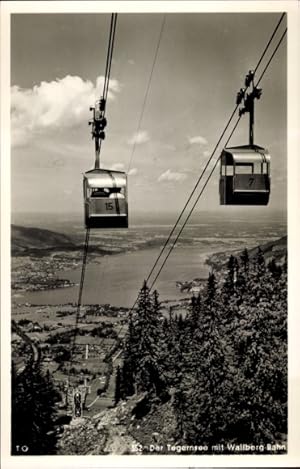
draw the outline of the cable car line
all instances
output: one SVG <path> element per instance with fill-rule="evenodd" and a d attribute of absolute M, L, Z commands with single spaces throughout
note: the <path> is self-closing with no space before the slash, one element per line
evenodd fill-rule
<path fill-rule="evenodd" d="M 100 158 L 101 142 L 104 137 L 103 126 L 101 128 L 101 121 L 106 122 L 105 118 L 106 102 L 108 93 L 111 68 L 115 37 L 117 14 L 112 13 L 111 19 L 107 54 L 103 90 L 103 95 L 99 102 L 99 110 L 100 112 L 97 124 L 95 117 L 97 112 L 95 108 L 90 108 L 94 110 L 94 117 L 92 134 L 95 139 L 95 152 L 96 156 L 95 163 L 95 169 L 100 168 Z M 69 385 L 71 366 L 73 362 L 73 358 L 78 330 L 78 326 L 81 304 L 82 306 L 82 296 L 84 284 L 90 234 L 90 227 L 86 226 L 86 234 L 83 252 L 83 257 L 81 274 L 77 306 L 75 319 L 74 332 L 70 349 L 70 357 L 68 371 L 68 385 Z M 114 176 L 110 172 L 110 176 L 114 186 L 116 186 L 116 182 Z M 118 199 L 115 199 L 116 206 L 119 207 Z"/>
<path fill-rule="evenodd" d="M 238 104 L 234 109 L 215 147 L 212 153 L 200 175 L 193 189 L 186 202 L 177 219 L 162 248 L 160 253 L 155 262 L 146 280 L 148 282 L 163 253 L 167 246 L 185 211 L 201 180 L 204 175 L 206 170 L 212 159 L 221 141 L 231 122 L 238 107 Z"/>
<path fill-rule="evenodd" d="M 190 211 L 181 228 L 173 242 L 169 250 L 167 255 L 164 260 L 159 270 L 151 284 L 150 288 L 150 292 L 151 291 L 162 270 L 166 263 L 178 240 L 193 212 L 208 183 L 214 171 L 215 170 L 220 159 L 220 157 L 218 157 L 215 162 L 213 167 L 206 180 L 202 188 L 190 210 Z M 241 116 L 239 116 L 229 137 L 226 142 L 225 147 L 226 147 L 230 140 L 241 118 Z"/>
<path fill-rule="evenodd" d="M 181 234 L 189 219 L 201 196 L 215 169 L 221 157 L 221 155 L 216 161 L 202 189 L 197 197 L 195 202 L 192 207 L 187 218 L 186 219 L 174 241 L 156 276 L 150 287 L 150 292 L 153 287 L 163 268 L 167 260 L 175 246 Z M 256 85 L 260 82 L 264 75 L 271 62 L 277 51 L 287 31 L 286 28 L 280 39 L 266 66 L 260 76 Z M 242 116 L 240 115 L 224 147 L 226 147 L 234 132 Z M 209 161 L 211 161 L 213 155 L 211 155 Z M 235 113 L 236 109 L 235 109 L 233 114 Z M 154 270 L 152 268 L 151 272 Z"/>
<path fill-rule="evenodd" d="M 105 77 L 103 91 L 103 97 L 106 102 L 108 92 L 110 76 L 112 59 L 114 46 L 115 35 L 117 18 L 117 14 L 113 13 L 111 17 L 110 31 L 109 36 L 109 40 L 107 56 L 105 71 Z M 105 113 L 105 108 L 104 111 Z"/>
<path fill-rule="evenodd" d="M 76 311 L 74 330 L 73 338 L 72 343 L 70 350 L 70 356 L 68 374 L 68 380 L 69 382 L 71 365 L 73 361 L 73 356 L 75 348 L 75 344 L 78 331 L 78 326 L 81 304 L 82 306 L 82 296 L 84 284 L 85 275 L 87 259 L 89 242 L 90 232 L 90 228 L 86 228 L 86 235 L 84 247 L 83 252 L 83 257 L 81 275 L 80 282 L 78 299 Z"/>
<path fill-rule="evenodd" d="M 215 162 L 214 165 L 194 203 L 188 215 L 174 241 L 168 253 L 150 286 L 150 291 L 151 291 L 161 272 L 169 257 L 177 242 L 193 211 L 196 206 L 220 160 L 221 154 Z M 147 278 L 147 283 L 159 260 L 183 214 L 187 206 L 200 182 L 200 181 L 204 173 L 203 170 L 198 180 L 182 211 L 170 233 L 170 234 L 152 268 Z M 262 73 L 261 74 L 255 87 L 259 84 L 270 64 L 280 46 L 287 31 L 287 28 L 286 28 L 275 48 Z M 230 140 L 242 116 L 241 113 L 224 146 L 226 147 Z M 238 103 L 234 109 L 226 126 L 222 134 L 223 136 L 229 125 L 239 105 Z M 262 60 L 262 58 L 265 54 L 271 42 L 271 40 L 269 40 L 268 44 L 263 53 L 255 69 L 256 71 Z M 271 37 L 272 40 L 274 36 L 281 22 L 284 15 L 282 15 Z M 139 294 L 129 312 L 129 318 L 137 303 L 139 296 Z M 210 161 L 211 161 L 216 148 L 219 144 L 222 137 L 221 137 L 218 142 L 205 168 L 206 169 Z M 124 326 L 120 330 L 118 336 L 119 338 Z M 245 89 L 245 92 L 249 86 L 248 84 Z M 111 348 L 108 353 L 113 349 Z"/>
<path fill-rule="evenodd" d="M 100 157 L 101 147 L 102 141 L 105 137 L 104 129 L 107 123 L 105 116 L 106 104 L 108 93 L 111 69 L 112 57 L 114 46 L 117 17 L 117 13 L 112 13 L 111 18 L 109 37 L 105 71 L 103 89 L 102 97 L 96 102 L 95 107 L 90 107 L 90 110 L 93 110 L 93 121 L 88 122 L 93 125 L 92 132 L 93 138 L 95 138 L 95 169 L 100 169 Z"/>
<path fill-rule="evenodd" d="M 232 113 L 227 124 L 224 129 L 211 155 L 204 168 L 195 185 L 184 206 L 178 217 L 161 250 L 146 280 L 147 283 L 150 280 L 151 276 L 159 261 L 170 240 L 184 213 L 200 182 L 218 147 L 230 123 L 233 118 L 236 111 L 240 104 L 237 104 Z M 285 13 L 283 13 L 280 18 L 266 46 L 261 56 L 255 69 L 256 72 L 258 68 L 270 45 L 281 23 Z M 246 91 L 249 86 L 245 87 L 245 93 Z M 280 44 L 279 44 L 276 49 L 277 50 Z M 274 57 L 272 55 L 271 59 Z M 260 81 L 262 77 L 258 80 Z"/>
<path fill-rule="evenodd" d="M 214 165 L 199 194 L 196 200 L 191 209 L 189 214 L 181 228 L 172 245 L 159 270 L 151 284 L 149 290 L 151 291 L 162 270 L 168 259 L 178 240 L 190 217 L 201 196 L 205 189 L 212 175 L 215 170 L 220 159 L 220 157 L 218 157 L 214 164 Z M 242 116 L 239 116 L 231 132 L 229 137 L 226 142 L 226 146 L 229 142 Z M 138 300 L 139 294 L 129 312 L 130 317 Z M 118 336 L 119 338 L 121 333 L 124 328 L 124 324 L 119 332 Z M 109 354 L 112 349 L 112 346 L 108 353 Z"/>
<path fill-rule="evenodd" d="M 189 203 L 205 173 L 208 166 L 212 159 L 219 144 L 230 124 L 239 105 L 237 104 L 234 109 L 226 126 L 216 146 L 199 178 L 195 186 L 177 220 L 165 244 L 149 274 L 147 280 L 148 282 L 156 266 L 173 234 Z M 220 156 L 216 161 L 193 205 L 189 211 L 188 215 L 185 220 L 171 246 L 168 253 L 159 269 L 159 270 L 151 284 L 150 291 L 153 287 L 176 244 L 181 234 L 193 212 L 209 181 L 220 159 Z M 86 241 L 84 250 L 84 254 L 79 294 L 78 304 L 76 316 L 76 323 L 73 344 L 71 350 L 71 364 L 76 339 L 81 301 L 84 282 L 89 236 L 89 228 L 87 228 Z M 162 26 L 149 80 L 145 96 L 141 115 L 139 120 L 138 131 L 141 123 L 150 87 L 151 81 L 165 22 L 165 15 Z M 112 57 L 113 43 L 115 31 L 115 21 L 112 17 L 111 23 L 109 47 L 106 75 L 110 72 Z M 283 18 L 283 14 L 280 19 L 254 71 L 257 70 L 275 35 Z M 270 64 L 278 49 L 286 33 L 286 29 L 261 75 L 255 87 L 256 88 Z M 227 145 L 237 126 L 241 118 L 241 113 L 227 141 L 225 146 Z M 107 97 L 108 89 L 108 79 L 105 79 L 103 97 Z M 135 141 L 129 165 L 130 167 L 136 144 Z M 129 313 L 129 318 L 138 298 L 138 296 L 135 302 Z M 118 338 L 120 337 L 123 327 L 119 330 Z M 104 113 L 105 107 L 102 110 Z M 249 86 L 248 83 L 246 90 Z M 113 347 L 108 351 L 111 351 Z"/>
<path fill-rule="evenodd" d="M 255 86 L 256 87 L 258 86 L 264 75 L 268 67 L 276 53 L 282 42 L 287 32 L 287 28 L 286 28 L 283 33 L 275 49 L 272 54 L 263 71 Z"/>
<path fill-rule="evenodd" d="M 138 123 L 137 129 L 135 135 L 133 147 L 128 166 L 127 173 L 128 173 L 131 167 L 132 162 L 136 147 L 137 141 L 137 136 L 140 129 L 147 101 L 151 83 L 154 70 L 158 54 L 159 49 L 166 20 L 166 14 L 164 14 L 162 23 L 159 35 L 156 49 L 148 82 L 143 102 L 140 117 Z"/>
<path fill-rule="evenodd" d="M 255 74 L 265 55 L 276 33 L 282 21 L 286 14 L 285 11 L 281 16 L 270 38 L 263 52 L 259 61 L 254 70 L 254 74 Z"/>

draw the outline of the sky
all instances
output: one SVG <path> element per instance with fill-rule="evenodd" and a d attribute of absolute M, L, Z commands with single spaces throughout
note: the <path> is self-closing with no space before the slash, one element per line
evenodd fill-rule
<path fill-rule="evenodd" d="M 236 93 L 244 84 L 245 74 L 255 67 L 280 17 L 280 13 L 220 13 L 136 14 L 118 14 L 109 93 L 106 114 L 108 123 L 101 153 L 101 167 L 128 171 L 129 210 L 134 213 L 153 213 L 180 212 L 218 140 L 235 106 Z M 94 166 L 94 145 L 88 124 L 91 115 L 89 108 L 102 93 L 110 18 L 110 14 L 12 14 L 11 19 L 11 135 L 12 141 L 11 160 L 12 212 L 80 213 L 83 209 L 82 188 L 82 174 Z M 285 38 L 259 85 L 263 88 L 262 98 L 255 104 L 254 142 L 269 149 L 272 160 L 271 166 L 272 184 L 270 203 L 259 211 L 286 209 L 287 165 L 286 121 L 287 117 L 286 44 Z M 218 210 L 219 206 L 218 183 L 219 171 L 216 170 L 197 206 L 198 209 Z M 230 142 L 231 146 L 248 143 L 248 116 L 244 115 Z M 285 27 L 284 19 L 271 47 L 272 52 Z M 270 51 L 258 70 L 259 77 L 271 53 Z M 142 116 L 143 103 L 148 85 L 148 95 Z M 222 144 L 214 156 L 220 155 Z M 150 85 L 149 79 L 154 65 Z"/>

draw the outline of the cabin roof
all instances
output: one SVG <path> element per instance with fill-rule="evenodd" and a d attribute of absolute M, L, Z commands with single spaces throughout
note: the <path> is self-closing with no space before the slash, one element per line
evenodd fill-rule
<path fill-rule="evenodd" d="M 109 170 L 101 169 L 94 169 L 84 173 L 84 178 L 87 183 L 87 187 L 92 188 L 103 188 L 122 187 L 126 186 L 127 177 L 125 172 Z"/>
<path fill-rule="evenodd" d="M 232 165 L 233 164 L 241 164 L 266 163 L 270 163 L 271 158 L 270 157 L 268 150 L 264 148 L 257 145 L 249 146 L 251 145 L 244 145 L 246 146 L 241 146 L 224 148 L 221 157 L 222 164 Z"/>

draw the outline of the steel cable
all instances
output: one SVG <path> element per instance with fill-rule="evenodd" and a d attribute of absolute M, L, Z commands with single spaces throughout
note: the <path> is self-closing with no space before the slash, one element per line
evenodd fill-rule
<path fill-rule="evenodd" d="M 238 104 L 234 109 L 224 130 L 221 137 L 218 142 L 205 167 L 197 181 L 195 186 L 190 195 L 167 239 L 146 280 L 148 282 L 155 268 L 174 232 L 185 210 L 196 190 L 207 168 L 213 157 L 216 150 L 238 107 Z M 180 230 L 172 244 L 168 253 L 150 286 L 150 291 L 151 291 L 178 240 L 192 213 L 205 189 L 219 161 L 220 156 L 216 161 L 200 192 Z M 260 82 L 280 46 L 287 31 L 287 28 L 286 28 L 275 48 L 256 85 L 257 87 Z M 272 34 L 270 39 L 261 56 L 255 69 L 256 72 L 273 39 L 285 14 L 285 12 L 280 18 L 276 27 Z M 233 134 L 241 118 L 240 115 L 229 137 L 226 142 L 225 146 L 227 145 Z M 131 314 L 134 309 L 139 297 L 139 294 L 129 312 L 129 317 Z M 121 332 L 123 328 L 120 329 L 119 336 Z M 246 91 L 249 86 L 247 86 L 245 90 Z M 109 352 L 113 349 L 111 348 Z"/>
<path fill-rule="evenodd" d="M 85 275 L 87 259 L 90 233 L 90 228 L 86 228 L 86 233 L 85 242 L 83 252 L 83 257 L 81 275 L 79 288 L 79 292 L 76 312 L 75 323 L 73 331 L 73 336 L 71 344 L 70 352 L 70 356 L 68 372 L 68 380 L 69 382 L 71 366 L 73 362 L 73 358 L 75 347 L 76 339 L 78 331 L 78 327 L 80 311 L 81 306 L 82 302 L 82 296 L 84 284 Z"/>
<path fill-rule="evenodd" d="M 128 166 L 127 173 L 128 173 L 131 167 L 132 162 L 136 147 L 137 141 L 137 136 L 139 132 L 141 125 L 147 101 L 151 83 L 154 70 L 157 58 L 160 45 L 164 28 L 166 20 L 166 15 L 164 15 L 160 31 L 156 49 L 148 82 L 143 102 L 140 117 L 138 123 L 137 129 L 135 135 L 133 147 L 130 159 Z"/>
<path fill-rule="evenodd" d="M 197 204 L 208 182 L 213 173 L 220 158 L 220 156 L 216 161 L 216 162 L 203 187 L 201 191 L 197 197 L 195 202 L 190 210 L 189 214 L 181 228 L 173 243 L 156 276 L 150 287 L 150 291 L 151 291 L 167 260 L 175 246 L 195 207 Z M 270 64 L 281 44 L 286 34 L 287 30 L 286 28 L 277 44 L 260 77 L 255 87 L 257 87 L 264 75 Z M 241 117 L 240 116 L 232 132 L 231 132 L 230 136 L 225 145 L 226 147 Z M 209 160 L 211 161 L 213 154 Z"/>
<path fill-rule="evenodd" d="M 228 122 L 221 135 L 214 149 L 203 170 L 196 183 L 185 204 L 178 217 L 161 250 L 146 280 L 148 282 L 161 257 L 167 246 L 185 211 L 193 196 L 201 181 L 203 176 L 215 153 L 226 131 L 232 120 L 237 109 L 238 109 L 239 105 L 236 105 L 230 117 Z M 281 16 L 267 44 L 261 56 L 255 69 L 256 72 L 271 43 L 280 25 L 285 14 L 284 12 Z M 246 92 L 249 86 L 245 87 L 245 92 Z"/>

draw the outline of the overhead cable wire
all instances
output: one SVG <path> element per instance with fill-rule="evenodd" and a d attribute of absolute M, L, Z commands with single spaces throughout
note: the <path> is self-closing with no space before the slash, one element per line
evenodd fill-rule
<path fill-rule="evenodd" d="M 112 32 L 114 20 L 114 16 L 112 13 L 111 18 L 109 36 L 108 47 L 106 59 L 105 72 L 104 76 L 103 91 L 102 95 L 104 96 L 106 88 L 107 76 L 110 53 L 111 43 Z"/>
<path fill-rule="evenodd" d="M 166 263 L 177 242 L 183 231 L 195 208 L 207 185 L 214 171 L 215 170 L 220 159 L 220 155 L 216 160 L 212 169 L 195 201 L 191 208 L 189 213 L 183 224 L 180 229 L 169 250 L 167 255 L 164 260 L 159 270 L 151 284 L 150 288 L 150 292 L 151 291 L 162 270 Z M 227 146 L 241 118 L 241 116 L 240 115 L 230 135 L 225 144 L 225 148 Z"/>
<path fill-rule="evenodd" d="M 223 132 L 221 137 L 218 142 L 205 167 L 197 181 L 188 199 L 168 237 L 146 280 L 148 282 L 155 268 L 174 232 L 182 216 L 197 188 L 208 166 L 211 161 L 218 146 L 233 118 L 236 111 L 239 106 L 236 105 Z M 220 156 L 216 161 L 213 167 L 188 215 L 173 243 L 164 261 L 150 286 L 150 292 L 153 287 L 177 242 L 192 213 L 205 189 L 219 161 Z M 284 12 L 281 16 L 261 56 L 255 69 L 256 72 L 271 43 L 280 25 L 285 14 Z M 288 29 L 286 29 L 278 43 L 273 53 L 260 77 L 256 86 L 258 85 L 270 64 L 278 49 Z M 229 137 L 226 142 L 225 146 L 227 145 L 233 134 L 241 118 L 240 115 Z M 129 312 L 130 317 L 138 300 L 139 294 Z M 246 92 L 249 85 L 245 89 Z M 120 329 L 119 336 L 122 329 Z"/>
<path fill-rule="evenodd" d="M 270 38 L 262 54 L 258 63 L 257 64 L 255 70 L 254 68 L 254 72 L 255 74 L 262 61 L 273 39 L 282 21 L 286 14 L 285 11 L 281 16 Z"/>
<path fill-rule="evenodd" d="M 109 43 L 110 43 L 108 52 L 107 63 L 107 68 L 105 78 L 106 76 L 106 88 L 104 88 L 104 92 L 103 93 L 105 100 L 107 99 L 110 77 L 112 60 L 114 47 L 115 38 L 116 26 L 117 18 L 117 14 L 112 14 L 112 22 L 113 22 L 112 26 L 112 30 L 110 35 L 110 39 Z"/>
<path fill-rule="evenodd" d="M 109 35 L 108 47 L 106 61 L 104 81 L 103 88 L 103 97 L 106 104 L 106 102 L 108 93 L 110 77 L 111 69 L 112 58 L 114 46 L 117 17 L 117 13 L 113 13 L 111 16 L 110 30 Z M 96 152 L 100 155 L 102 142 L 102 138 L 98 143 L 98 147 L 96 148 Z M 106 105 L 103 112 L 103 118 L 105 115 Z"/>
<path fill-rule="evenodd" d="M 150 291 L 152 289 L 166 262 L 177 242 L 192 213 L 198 202 L 203 192 L 213 173 L 215 169 L 220 158 L 220 156 L 216 161 L 214 166 L 205 183 L 201 191 L 197 197 L 195 202 L 190 210 L 189 214 L 172 244 L 169 251 L 153 281 L 150 287 Z M 282 35 L 273 52 L 258 81 L 256 87 L 260 82 L 269 66 L 276 53 L 277 52 L 282 41 L 286 34 L 287 28 Z M 233 130 L 230 135 L 230 136 L 225 145 L 226 147 L 241 117 L 240 116 Z"/>
<path fill-rule="evenodd" d="M 286 28 L 283 33 L 276 47 L 271 56 L 259 78 L 255 86 L 257 87 L 262 79 L 272 60 L 280 46 L 287 32 L 287 28 Z"/>
<path fill-rule="evenodd" d="M 73 361 L 73 357 L 75 348 L 76 339 L 78 331 L 78 325 L 80 312 L 82 301 L 82 296 L 84 284 L 89 242 L 90 232 L 90 228 L 86 228 L 86 235 L 83 253 L 83 257 L 81 275 L 79 290 L 74 330 L 70 352 L 69 368 L 68 373 L 68 380 L 69 382 L 70 375 L 71 365 Z M 110 77 L 112 60 L 114 46 L 116 26 L 117 18 L 117 14 L 113 13 L 111 16 L 110 28 L 108 46 L 106 62 L 105 71 L 104 83 L 103 88 L 103 97 L 106 101 L 108 93 Z M 98 148 L 99 154 L 101 149 L 101 139 Z M 105 108 L 104 111 L 105 114 Z"/>
<path fill-rule="evenodd" d="M 90 228 L 86 228 L 86 235 L 84 247 L 83 252 L 83 257 L 81 274 L 78 299 L 76 312 L 75 323 L 73 331 L 74 331 L 70 351 L 70 356 L 68 374 L 68 381 L 70 376 L 71 365 L 73 361 L 73 357 L 75 348 L 76 339 L 78 331 L 78 327 L 80 312 L 82 301 L 82 297 L 85 275 L 86 267 L 88 251 L 90 231 Z"/>
<path fill-rule="evenodd" d="M 163 253 L 166 248 L 168 244 L 186 209 L 196 190 L 200 183 L 202 178 L 216 151 L 221 141 L 231 122 L 238 107 L 238 104 L 234 109 L 215 147 L 203 170 L 202 171 L 193 189 L 186 202 L 177 219 L 162 248 L 160 253 L 155 262 L 146 280 L 148 282 Z"/>
<path fill-rule="evenodd" d="M 174 241 L 170 249 L 159 270 L 151 284 L 150 291 L 151 291 L 171 253 L 175 246 L 192 213 L 205 189 L 220 159 L 220 156 L 215 162 L 213 167 L 203 186 L 186 219 Z M 167 239 L 146 280 L 148 282 L 161 256 L 177 226 L 187 206 L 195 192 L 204 174 L 203 170 L 198 180 L 178 218 Z M 275 48 L 256 85 L 260 82 L 275 55 L 287 31 L 286 28 Z M 226 142 L 225 147 L 229 142 L 241 118 L 240 115 Z M 229 125 L 238 107 L 238 104 L 234 109 L 224 130 L 222 133 L 223 136 Z M 262 56 L 259 60 L 258 64 L 255 69 L 256 71 L 262 60 L 262 59 L 271 43 L 270 39 L 267 46 L 263 52 Z M 220 142 L 222 137 L 221 136 L 205 168 L 207 167 L 212 159 L 216 149 Z M 139 294 L 129 312 L 129 317 L 136 306 L 139 297 Z M 282 15 L 275 29 L 276 33 L 284 15 Z M 124 325 L 120 330 L 118 335 L 120 335 Z M 271 37 L 273 39 L 275 34 L 273 33 Z M 246 92 L 248 85 L 245 90 Z M 109 352 L 112 350 L 112 347 Z"/>
<path fill-rule="evenodd" d="M 148 282 L 159 261 L 169 242 L 181 219 L 186 209 L 199 185 L 204 175 L 206 170 L 212 159 L 219 145 L 239 106 L 240 105 L 236 105 L 230 117 L 228 122 L 221 135 L 211 155 L 198 179 L 184 206 L 179 215 L 160 252 L 146 280 Z M 280 18 L 266 46 L 261 56 L 255 69 L 256 72 L 271 43 L 280 25 L 285 14 L 285 12 Z M 245 93 L 248 88 L 248 85 L 245 89 Z"/>
<path fill-rule="evenodd" d="M 146 90 L 143 101 L 142 108 L 134 140 L 133 147 L 130 158 L 128 166 L 127 173 L 128 173 L 131 167 L 132 162 L 136 147 L 138 135 L 141 125 L 147 101 L 151 83 L 154 70 L 157 59 L 161 41 L 163 32 L 165 25 L 166 19 L 166 15 L 164 15 L 163 18 L 156 48 L 152 65 Z"/>
<path fill-rule="evenodd" d="M 103 90 L 103 96 L 106 101 L 107 96 L 109 84 L 111 67 L 112 59 L 114 44 L 116 27 L 117 15 L 118 14 L 114 13 L 111 16 L 110 30 L 109 35 L 108 47 L 106 61 L 105 72 Z"/>

